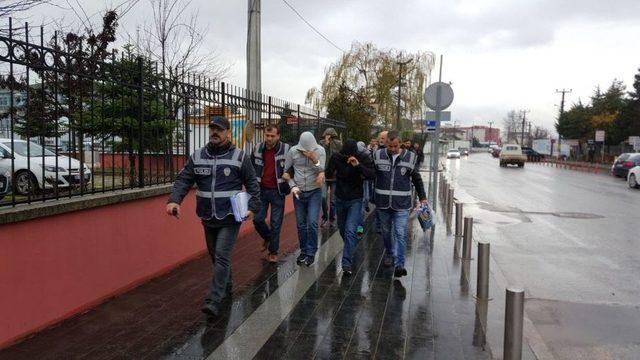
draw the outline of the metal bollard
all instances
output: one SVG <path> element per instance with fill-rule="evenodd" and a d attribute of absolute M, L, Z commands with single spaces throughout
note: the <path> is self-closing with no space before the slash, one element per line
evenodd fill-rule
<path fill-rule="evenodd" d="M 462 232 L 463 220 L 463 203 L 457 202 L 456 201 L 455 208 L 455 237 L 457 238 L 461 238 L 463 234 Z"/>
<path fill-rule="evenodd" d="M 448 191 L 448 200 L 446 204 L 446 210 L 447 228 L 450 229 L 452 220 L 453 210 L 454 194 L 454 190 L 455 189 L 451 188 Z"/>
<path fill-rule="evenodd" d="M 471 259 L 471 247 L 472 241 L 473 221 L 473 217 L 464 217 L 464 231 L 463 238 L 462 257 L 465 261 Z"/>
<path fill-rule="evenodd" d="M 446 180 L 446 178 L 443 183 L 441 194 L 441 204 L 444 209 L 444 205 L 446 202 L 446 197 L 448 190 L 448 184 Z"/>
<path fill-rule="evenodd" d="M 451 225 L 451 218 L 453 215 L 453 202 L 455 198 L 454 196 L 455 192 L 453 188 L 449 188 L 449 192 L 447 194 L 447 217 L 449 220 L 449 225 Z"/>
<path fill-rule="evenodd" d="M 489 268 L 490 248 L 490 244 L 485 241 L 480 241 L 478 244 L 478 249 L 477 280 L 477 290 L 476 297 L 480 300 L 489 300 Z"/>
<path fill-rule="evenodd" d="M 506 289 L 506 299 L 504 337 L 503 347 L 504 349 L 503 360 L 521 360 L 522 356 L 523 319 L 524 311 L 524 290 L 520 288 L 515 288 L 511 287 Z"/>
<path fill-rule="evenodd" d="M 449 200 L 447 206 L 448 204 L 448 214 L 451 216 L 453 213 L 453 206 L 455 197 L 455 193 L 453 188 L 450 188 L 448 194 Z"/>

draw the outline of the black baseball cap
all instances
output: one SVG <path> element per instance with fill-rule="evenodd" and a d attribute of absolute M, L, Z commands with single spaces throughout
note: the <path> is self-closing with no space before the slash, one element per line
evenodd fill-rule
<path fill-rule="evenodd" d="M 213 116 L 210 121 L 209 126 L 210 127 L 216 127 L 228 130 L 230 129 L 230 123 L 228 119 L 226 117 L 222 116 Z"/>

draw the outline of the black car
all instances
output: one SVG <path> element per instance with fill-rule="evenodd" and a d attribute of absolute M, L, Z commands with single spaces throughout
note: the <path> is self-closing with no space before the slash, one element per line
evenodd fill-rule
<path fill-rule="evenodd" d="M 624 153 L 617 157 L 612 166 L 611 171 L 612 175 L 626 179 L 630 169 L 636 166 L 640 166 L 640 153 Z"/>
<path fill-rule="evenodd" d="M 527 156 L 527 160 L 536 162 L 537 161 L 541 161 L 544 157 L 544 155 L 539 153 L 531 148 L 529 147 L 522 147 L 522 150 L 523 154 Z"/>

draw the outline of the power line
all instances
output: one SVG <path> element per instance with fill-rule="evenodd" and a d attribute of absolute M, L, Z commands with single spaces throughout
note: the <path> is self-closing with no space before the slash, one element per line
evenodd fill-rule
<path fill-rule="evenodd" d="M 324 35 L 310 23 L 286 0 L 282 0 L 300 19 L 304 22 L 315 32 L 334 47 L 340 51 L 345 53 L 345 50 L 344 50 L 337 45 Z"/>

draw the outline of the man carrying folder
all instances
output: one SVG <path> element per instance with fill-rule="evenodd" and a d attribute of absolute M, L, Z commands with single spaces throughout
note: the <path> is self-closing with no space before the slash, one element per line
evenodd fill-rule
<path fill-rule="evenodd" d="M 197 184 L 196 199 L 196 213 L 202 219 L 208 251 L 213 262 L 214 274 L 209 292 L 201 311 L 210 316 L 217 316 L 222 299 L 231 292 L 231 256 L 241 223 L 235 220 L 230 198 L 241 191 L 243 186 L 250 197 L 248 203 L 248 210 L 244 215 L 245 220 L 249 219 L 260 210 L 260 188 L 250 158 L 244 151 L 237 148 L 229 141 L 230 122 L 226 117 L 214 116 L 209 125 L 209 143 L 204 147 L 195 151 L 177 177 L 166 208 L 167 214 L 178 217 L 181 211 L 180 204 L 193 185 Z"/>

